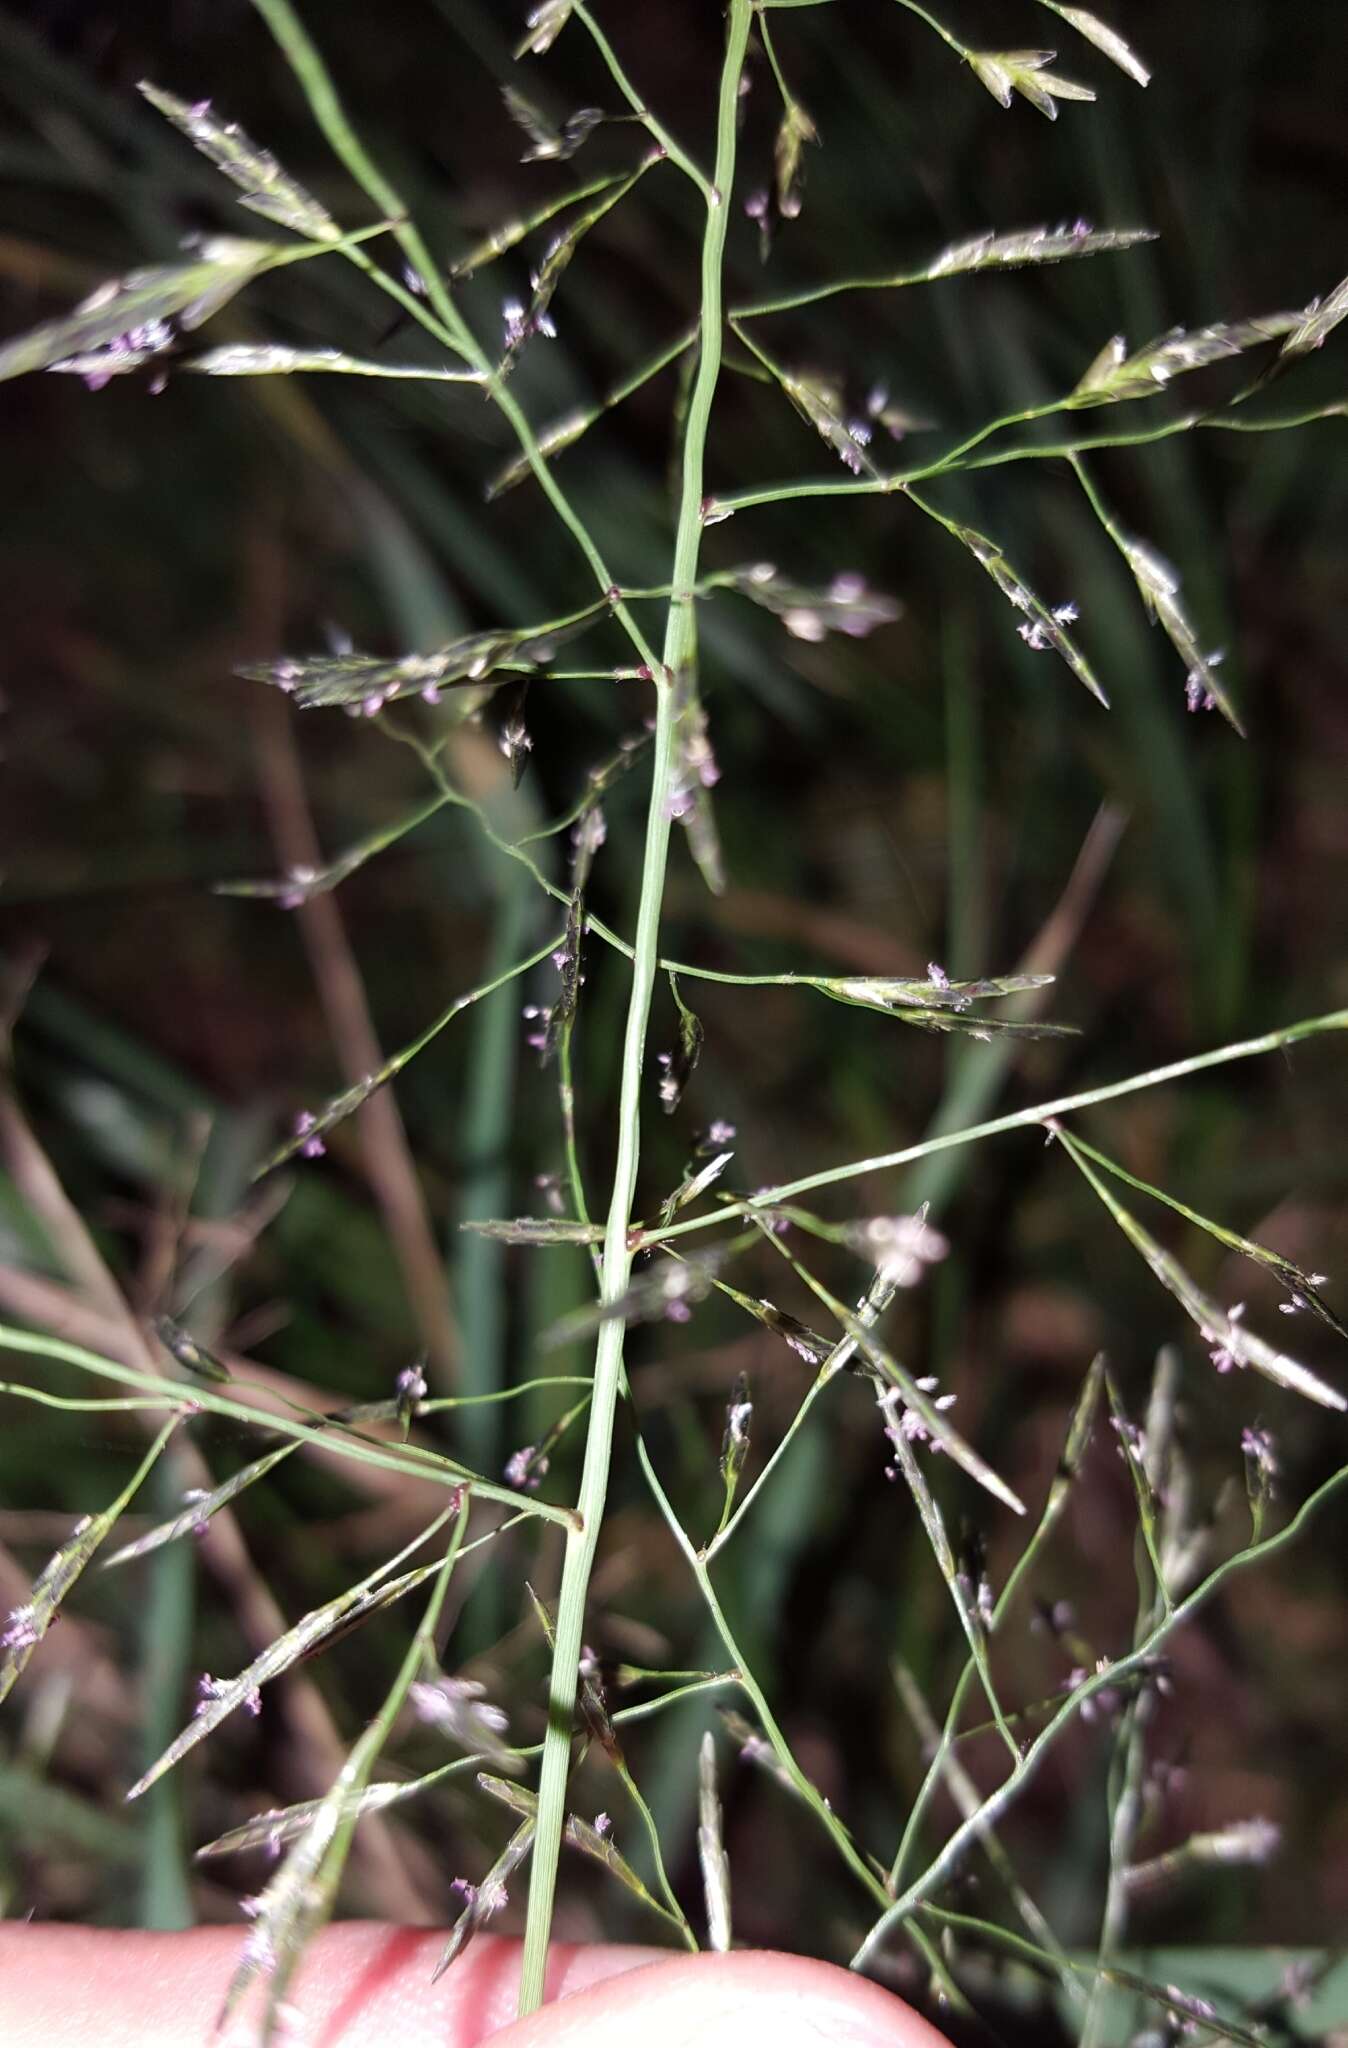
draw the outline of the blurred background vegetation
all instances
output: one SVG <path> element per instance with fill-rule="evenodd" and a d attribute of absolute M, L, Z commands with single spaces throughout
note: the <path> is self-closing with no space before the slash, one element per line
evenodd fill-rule
<path fill-rule="evenodd" d="M 491 1392 L 538 1370 L 584 1370 L 583 1349 L 539 1361 L 538 1332 L 588 1293 L 581 1253 L 514 1251 L 460 1235 L 463 1216 L 530 1211 L 562 1161 L 554 1079 L 524 1047 L 520 984 L 465 1016 L 406 1072 L 392 1102 L 335 1132 L 326 1158 L 252 1188 L 248 1177 L 287 1123 L 415 1035 L 446 1002 L 546 937 L 541 897 L 449 808 L 304 911 L 212 893 L 212 884 L 337 854 L 430 793 L 413 753 L 339 717 L 301 716 L 234 668 L 347 633 L 360 650 L 428 648 L 460 629 L 550 617 L 586 600 L 585 572 L 531 483 L 485 506 L 482 486 L 512 451 L 475 391 L 335 378 L 217 381 L 170 373 L 166 389 L 47 376 L 4 386 L 6 569 L 3 953 L 23 1111 L 138 1316 L 190 1302 L 194 1331 L 327 1399 L 375 1399 L 426 1348 L 437 1391 Z M 984 974 L 1031 958 L 1059 973 L 1049 1014 L 1082 1034 L 1002 1055 L 779 988 L 697 987 L 707 1049 L 683 1108 L 662 1119 L 652 1078 L 642 1200 L 649 1214 L 713 1117 L 738 1126 L 733 1185 L 757 1186 L 1348 1004 L 1344 901 L 1348 471 L 1339 421 L 1283 436 L 1194 435 L 1095 462 L 1119 518 L 1172 559 L 1251 733 L 1185 714 L 1183 674 L 1063 464 L 1011 464 L 931 493 L 998 539 L 1050 603 L 1073 599 L 1111 714 L 1019 638 L 1002 596 L 944 533 L 895 501 L 804 502 L 744 513 L 706 533 L 709 566 L 768 559 L 803 585 L 857 570 L 904 608 L 866 641 L 797 642 L 731 595 L 703 608 L 703 660 L 730 888 L 713 900 L 680 849 L 667 910 L 667 951 L 722 970 Z M 957 2 L 971 44 L 1060 42 L 1060 68 L 1100 92 L 1050 127 L 1021 102 L 1004 115 L 919 21 L 878 1 L 777 15 L 781 62 L 816 123 L 803 216 L 778 233 L 765 274 L 738 195 L 729 248 L 731 298 L 908 266 L 974 231 L 1077 219 L 1159 228 L 1157 244 L 1082 264 L 838 300 L 764 324 L 776 353 L 951 433 L 1069 388 L 1106 339 L 1299 306 L 1341 275 L 1348 17 L 1334 4 L 1136 0 L 1121 26 L 1157 74 L 1145 94 L 1033 7 Z M 1034 1506 L 1044 1495 L 1080 1377 L 1103 1346 L 1136 1413 L 1160 1344 L 1182 1347 L 1184 1440 L 1219 1551 L 1241 1539 L 1241 1427 L 1270 1425 L 1292 1504 L 1343 1461 L 1339 1420 L 1247 1378 L 1216 1379 L 1195 1336 L 1057 1150 L 1024 1132 L 835 1194 L 831 1215 L 933 1202 L 953 1253 L 893 1325 L 899 1355 L 958 1395 L 959 1426 Z M 188 1846 L 325 1779 L 288 1696 L 217 1738 L 128 1817 L 120 1793 L 187 1714 L 195 1674 L 246 1662 L 248 1637 L 229 1583 L 184 1547 L 87 1585 L 11 1705 L 0 1739 L 0 1894 L 5 1910 L 118 1924 L 232 1918 L 258 1867 L 189 1864 Z M 0 15 L 0 328 L 14 334 L 201 228 L 250 233 L 226 186 L 135 94 L 142 76 L 239 121 L 350 224 L 368 212 L 333 166 L 269 37 L 244 0 L 53 1 Z M 1274 1567 L 1240 1578 L 1173 1647 L 1174 1691 L 1154 1720 L 1155 1849 L 1255 1813 L 1284 1828 L 1284 1852 L 1266 1871 L 1215 1871 L 1139 1905 L 1137 1941 L 1330 1943 L 1348 1916 L 1348 1726 L 1343 1715 L 1344 1509 Z M 964 1651 L 863 1386 L 835 1386 L 721 1568 L 726 1600 L 801 1760 L 867 1843 L 886 1854 L 922 1768 L 889 1668 L 901 1653 L 940 1712 Z M 638 152 L 631 127 L 601 128 L 576 165 L 527 164 L 498 97 L 522 22 L 490 0 L 339 1 L 309 13 L 359 128 L 447 262 L 501 222 Z M 1137 1173 L 1336 1281 L 1348 1269 L 1342 1053 L 1333 1039 L 1098 1110 L 1080 1128 Z M 584 244 L 515 383 L 536 423 L 592 400 L 687 326 L 698 265 L 692 194 L 661 172 Z M 714 1527 L 724 1406 L 738 1372 L 751 1378 L 757 1462 L 806 1390 L 808 1368 L 717 1299 L 687 1326 L 634 1332 L 629 1357 L 642 1427 L 691 1527 Z M 295 1460 L 239 1504 L 243 1536 L 288 1620 L 335 1592 L 416 1530 L 426 1504 Z M 838 1955 L 860 1934 L 859 1899 L 781 1787 L 744 1765 L 725 1785 L 738 1938 Z M 528 772 L 513 791 L 489 706 L 452 737 L 448 770 L 512 838 L 563 812 L 647 709 L 639 683 L 536 688 Z M 702 1667 L 716 1647 L 622 1437 L 591 1628 L 605 1666 Z M 0 1606 L 10 1605 L 75 1514 L 112 1498 L 136 1440 L 8 1402 L 0 1445 Z M 1107 1858 L 1109 1730 L 1081 1725 L 1012 1816 L 1004 1839 L 1064 1942 L 1093 1943 Z M 625 582 L 660 581 L 670 548 L 670 371 L 598 427 L 558 469 Z M 1102 1653 L 1126 1647 L 1136 1598 L 1127 1476 L 1104 1431 L 1036 1591 Z M 478 1876 L 506 1831 L 474 1795 L 453 1791 L 404 1810 L 389 1852 L 353 1865 L 347 1909 L 443 1917 L 455 1873 Z M 269 276 L 215 322 L 208 340 L 271 339 L 424 360 L 350 271 L 325 262 Z M 691 0 L 606 9 L 618 49 L 667 122 L 706 158 L 721 13 Z M 531 1537 L 476 1581 L 451 1649 L 537 1737 L 544 1656 L 519 1580 L 549 1584 L 557 1558 Z M 0 1195 L 0 1312 L 114 1351 L 125 1340 L 31 1208 L 14 1131 Z M 770 389 L 728 376 L 712 423 L 711 490 L 829 472 L 827 451 Z M 624 970 L 592 943 L 576 1044 L 582 1154 L 594 1195 L 606 1188 Z M 716 1713 L 701 1700 L 632 1736 L 637 1771 L 679 1841 L 678 1883 L 697 1896 L 687 1845 L 696 1734 Z M 407 1624 L 400 1611 L 309 1668 L 335 1729 L 348 1740 L 380 1697 Z M 612 792 L 593 905 L 630 930 L 645 779 L 640 760 Z M 1161 1210 L 1146 1218 L 1208 1288 L 1273 1326 L 1273 1288 Z M 529 90 L 554 117 L 616 96 L 579 30 L 529 70 Z M 492 1472 L 560 1412 L 558 1400 L 464 1411 L 450 1441 Z M 1008 1695 L 1050 1694 L 1075 1660 L 1050 1631 L 1024 1626 L 1002 1652 Z M 645 1931 L 586 1869 L 568 1871 L 561 1931 Z M 759 61 L 744 125 L 745 190 L 769 182 L 777 101 Z M 982 1529 L 999 1586 L 1020 1534 L 943 1471 L 948 1513 Z M 517 251 L 462 295 L 480 335 L 528 282 Z M 1343 393 L 1340 336 L 1265 408 Z M 1305 1320 L 1270 1332 L 1342 1383 L 1332 1333 Z M 807 1314 L 767 1251 L 734 1277 Z M 253 1453 L 236 1431 L 199 1429 L 217 1477 Z M 563 1499 L 576 1479 L 568 1438 L 545 1485 Z M 1238 364 L 1184 391 L 1235 389 Z M 436 1760 L 413 1731 L 398 1765 Z"/>

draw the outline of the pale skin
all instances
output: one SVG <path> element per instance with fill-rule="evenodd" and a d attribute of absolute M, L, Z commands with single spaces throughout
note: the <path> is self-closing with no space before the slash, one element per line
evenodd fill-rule
<path fill-rule="evenodd" d="M 482 1936 L 436 1985 L 429 1978 L 444 1937 L 432 1931 L 355 1922 L 329 1927 L 315 1942 L 296 1988 L 293 2040 L 307 2048 L 468 2048 L 490 2037 L 497 2048 L 641 2048 L 743 2048 L 762 2040 L 777 2048 L 949 2048 L 942 2035 L 885 1990 L 833 1965 L 767 1951 L 681 1957 L 646 1948 L 555 1946 L 548 1969 L 547 2006 L 523 2020 L 514 2019 L 521 1950 L 514 1941 Z M 214 1927 L 177 1935 L 11 1924 L 0 1928 L 0 2041 L 20 2048 L 202 2048 L 251 2038 L 247 2026 L 216 2037 L 213 2023 L 238 1955 L 239 1931 Z"/>

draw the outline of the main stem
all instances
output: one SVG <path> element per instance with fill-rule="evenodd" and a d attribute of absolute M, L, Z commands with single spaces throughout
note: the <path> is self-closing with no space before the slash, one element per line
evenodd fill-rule
<path fill-rule="evenodd" d="M 703 239 L 699 362 L 686 425 L 678 522 L 661 669 L 655 679 L 657 711 L 652 778 L 622 1064 L 616 1165 L 603 1249 L 600 1289 L 604 1302 L 617 1301 L 628 1287 L 632 1257 L 628 1242 L 638 1168 L 647 1029 L 658 958 L 658 937 L 670 837 L 670 799 L 675 761 L 675 680 L 697 657 L 693 594 L 702 530 L 703 471 L 707 429 L 722 358 L 722 266 L 736 149 L 736 109 L 751 17 L 751 0 L 730 0 L 726 51 L 719 96 L 716 162 Z M 519 2004 L 521 2016 L 541 2005 L 565 1811 L 587 1591 L 603 1518 L 617 1401 L 623 1380 L 624 1324 L 616 1315 L 602 1324 L 596 1350 L 591 1408 L 578 1506 L 582 1526 L 567 1533 L 534 1844 Z"/>

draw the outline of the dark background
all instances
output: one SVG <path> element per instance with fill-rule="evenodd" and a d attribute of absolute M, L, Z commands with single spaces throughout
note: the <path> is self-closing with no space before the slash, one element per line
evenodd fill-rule
<path fill-rule="evenodd" d="M 232 1261 L 203 1304 L 223 1344 L 341 1399 L 380 1396 L 421 1342 L 389 1218 L 388 1127 L 335 1133 L 328 1159 L 247 1197 L 256 1243 L 220 1235 L 285 1120 L 343 1085 L 333 964 L 349 946 L 384 1052 L 544 932 L 529 885 L 448 810 L 353 877 L 320 920 L 210 893 L 216 880 L 276 874 L 308 810 L 330 857 L 427 793 L 412 754 L 332 713 L 297 716 L 235 666 L 349 633 L 358 649 L 404 651 L 473 627 L 548 617 L 586 600 L 585 570 L 531 483 L 484 508 L 507 430 L 475 393 L 332 378 L 217 381 L 171 374 L 166 391 L 48 376 L 5 386 L 5 962 L 41 966 L 16 1032 L 16 1076 L 33 1125 L 141 1312 Z M 707 565 L 769 560 L 807 586 L 858 569 L 904 609 L 868 639 L 802 643 L 729 595 L 703 610 L 703 661 L 730 889 L 713 901 L 677 846 L 666 920 L 671 954 L 734 971 L 1009 972 L 1037 942 L 1059 965 L 1049 1013 L 1082 1035 L 1001 1056 L 783 988 L 697 987 L 707 1051 L 683 1109 L 650 1121 L 641 1202 L 654 1208 L 712 1116 L 739 1126 L 732 1184 L 747 1188 L 917 1140 L 942 1113 L 962 1123 L 1345 1005 L 1343 421 L 1282 435 L 1200 434 L 1098 457 L 1092 471 L 1120 520 L 1172 559 L 1251 735 L 1185 712 L 1183 672 L 1062 463 L 1017 464 L 932 488 L 943 508 L 993 534 L 1050 604 L 1071 596 L 1112 713 L 1018 637 L 1006 602 L 948 536 L 896 501 L 807 501 L 746 513 L 706 533 Z M 1343 273 L 1345 13 L 1331 4 L 1134 5 L 1120 25 L 1157 74 L 1145 94 L 1041 10 L 960 4 L 950 23 L 972 44 L 1058 45 L 1060 69 L 1100 93 L 1050 126 L 1022 101 L 1003 113 L 939 41 L 898 6 L 844 3 L 772 17 L 783 68 L 819 126 L 803 209 L 761 273 L 743 191 L 769 180 L 776 95 L 756 62 L 728 255 L 730 299 L 913 265 L 978 229 L 1075 220 L 1159 228 L 1156 245 L 1072 266 L 842 298 L 762 326 L 781 359 L 872 386 L 948 434 L 1069 388 L 1105 340 L 1303 305 Z M 1161 1343 L 1182 1350 L 1182 1434 L 1218 1555 L 1242 1539 L 1241 1426 L 1274 1428 L 1289 1505 L 1341 1463 L 1341 1422 L 1260 1382 L 1215 1377 L 1193 1332 L 1059 1153 L 1028 1131 L 832 1194 L 832 1217 L 935 1200 L 953 1253 L 892 1325 L 900 1355 L 957 1393 L 960 1428 L 1037 1506 L 1087 1361 L 1103 1345 L 1136 1413 Z M 0 326 L 14 334 L 200 228 L 267 233 L 133 91 L 142 76 L 237 119 L 350 224 L 370 213 L 333 164 L 263 26 L 244 5 L 40 6 L 0 16 Z M 185 1873 L 175 1847 L 295 1794 L 292 1761 L 273 1710 L 197 1753 L 157 1825 L 137 1830 L 119 1808 L 150 1717 L 172 1732 L 196 1671 L 244 1661 L 229 1605 L 189 1564 L 91 1584 L 75 1605 L 108 1693 L 55 1695 L 39 1661 L 0 1738 L 0 1783 L 30 1817 L 0 1847 L 4 1908 L 104 1921 L 229 1915 L 258 1872 Z M 1166 1775 L 1148 1850 L 1259 1813 L 1286 1831 L 1268 1872 L 1208 1872 L 1138 1911 L 1138 1940 L 1325 1943 L 1348 1914 L 1342 1509 L 1172 1643 L 1174 1685 L 1150 1744 Z M 835 1387 L 723 1568 L 726 1596 L 801 1759 L 869 1846 L 887 1855 L 921 1766 L 888 1672 L 900 1651 L 941 1712 L 963 1648 L 861 1385 Z M 454 1292 L 461 1387 L 485 1392 L 542 1369 L 538 1331 L 586 1292 L 580 1255 L 502 1251 L 458 1236 L 462 1215 L 527 1211 L 562 1160 L 554 1081 L 522 1047 L 519 985 L 454 1025 L 397 1085 L 419 1186 Z M 444 259 L 579 176 L 635 159 L 632 128 L 603 128 L 572 166 L 526 165 L 499 102 L 519 10 L 456 0 L 308 10 L 358 127 Z M 1345 1266 L 1342 1052 L 1333 1038 L 1095 1111 L 1080 1128 L 1145 1179 L 1337 1281 Z M 694 195 L 666 169 L 582 245 L 515 386 L 537 423 L 595 397 L 687 324 L 698 271 Z M 799 1359 L 716 1300 L 686 1329 L 637 1332 L 630 1353 L 643 1427 L 693 1529 L 715 1520 L 721 1417 L 736 1372 L 751 1375 L 758 1459 L 808 1384 Z M 844 1955 L 859 1933 L 858 1900 L 799 1810 L 725 1751 L 738 1937 Z M 418 1510 L 295 1465 L 241 1506 L 243 1528 L 289 1618 L 337 1590 L 415 1529 Z M 511 837 L 561 812 L 647 708 L 637 683 L 535 688 L 529 771 L 511 793 L 488 710 L 453 738 L 446 762 Z M 1006 1843 L 1064 1941 L 1093 1942 L 1107 1851 L 1107 1728 L 1077 1730 L 1007 1824 Z M 606 1659 L 683 1668 L 717 1656 L 670 1543 L 644 1503 L 624 1436 L 592 1627 Z M 557 463 L 624 581 L 667 573 L 670 372 Z M 126 1473 L 127 1441 L 10 1403 L 0 1444 L 0 1541 L 27 1569 Z M 1102 1652 L 1126 1648 L 1135 1600 L 1128 1480 L 1102 1429 L 1076 1506 L 1036 1583 Z M 337 261 L 263 279 L 205 337 L 323 342 L 407 362 L 427 353 Z M 661 117 L 709 161 L 720 9 L 649 0 L 600 12 Z M 456 1642 L 527 1732 L 541 1727 L 541 1653 L 518 1584 L 556 1566 L 512 1551 L 473 1595 Z M 772 389 L 727 376 L 711 427 L 709 489 L 832 472 L 829 454 Z M 576 1046 L 583 1157 L 602 1207 L 625 974 L 592 944 Z M 1155 1206 L 1145 1217 L 1200 1281 L 1333 1379 L 1345 1369 L 1328 1330 L 1280 1321 L 1268 1280 Z M 481 1874 L 502 1828 L 463 1791 L 404 1811 L 426 1913 L 444 1914 L 453 1873 Z M 60 1325 L 60 1264 L 0 1181 L 5 1311 Z M 377 1702 L 401 1640 L 397 1618 L 315 1668 L 348 1736 Z M 614 790 L 593 901 L 631 930 L 645 768 Z M 633 1744 L 658 1812 L 686 1827 L 702 1701 Z M 527 87 L 553 115 L 617 99 L 581 27 L 570 26 Z M 1024 1613 L 1003 1654 L 1008 1697 L 1051 1693 L 1072 1659 Z M 494 1469 L 557 1414 L 557 1402 L 465 1420 L 455 1441 Z M 1260 403 L 1268 416 L 1343 394 L 1342 335 Z M 951 1522 L 981 1525 L 999 1585 L 1020 1537 L 947 1471 L 938 1473 Z M 528 281 L 517 251 L 462 295 L 481 336 Z M 622 1900 L 572 1870 L 566 1928 L 629 1927 Z M 805 1312 L 765 1252 L 737 1283 Z M 1202 374 L 1162 408 L 1241 388 L 1240 364 Z M 201 1437 L 221 1474 L 250 1453 L 224 1429 Z M 575 1482 L 570 1448 L 546 1482 L 560 1500 Z M 673 1008 L 659 996 L 652 1046 L 672 1043 Z M 621 641 L 597 632 L 584 658 L 623 660 Z"/>

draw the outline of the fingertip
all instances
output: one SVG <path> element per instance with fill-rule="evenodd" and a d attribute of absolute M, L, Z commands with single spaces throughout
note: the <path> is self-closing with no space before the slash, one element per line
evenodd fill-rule
<path fill-rule="evenodd" d="M 481 1936 L 436 1984 L 430 1980 L 445 1934 L 432 1930 L 354 1922 L 330 1926 L 312 1943 L 291 1993 L 297 2028 L 307 2048 L 471 2048 L 488 2039 L 499 2048 L 640 2048 L 753 2048 L 761 2039 L 775 2048 L 949 2048 L 943 2037 L 889 1992 L 834 1965 L 767 1951 L 681 1956 L 648 1948 L 554 1946 L 549 1959 L 546 2006 L 521 2021 L 515 2019 L 522 1948 L 517 1941 Z M 239 1930 L 217 1928 L 170 1935 L 13 1925 L 0 1928 L 0 2040 L 58 2048 L 82 2048 L 94 2038 L 107 2048 L 219 2048 L 214 2022 L 239 1957 Z"/>
<path fill-rule="evenodd" d="M 630 2048 L 639 2027 L 640 2048 L 747 2048 L 763 2040 L 775 2048 L 819 2048 L 822 2042 L 841 2048 L 949 2048 L 949 2044 L 927 2021 L 879 1986 L 834 1965 L 767 1951 L 747 1951 L 721 1955 L 687 1956 L 650 1962 L 618 1979 L 609 1977 L 582 1990 L 566 1991 L 561 2001 L 509 2026 L 493 2038 L 493 2048 Z"/>
<path fill-rule="evenodd" d="M 331 1926 L 320 1938 L 301 1978 L 299 2006 L 306 2023 L 308 2048 L 382 2048 L 391 2040 L 403 2048 L 474 2048 L 512 2023 L 517 2008 L 522 1946 L 512 1939 L 482 1936 L 439 1979 L 433 1975 L 446 1938 L 442 1931 L 354 1922 Z M 653 1948 L 554 1944 L 548 1954 L 546 2000 L 563 2000 L 624 1973 L 661 1960 L 665 1952 Z"/>
<path fill-rule="evenodd" d="M 215 2024 L 240 1956 L 242 1930 L 220 1927 L 168 1934 L 11 1923 L 0 1927 L 0 2042 L 52 2048 L 185 2048 L 221 2048 L 227 2041 L 249 2038 L 258 1986 L 233 2030 L 217 2037 Z M 473 2048 L 513 2020 L 517 2007 L 521 1950 L 516 1940 L 481 1936 L 437 1983 L 431 1977 L 446 1938 L 444 1931 L 367 1922 L 330 1925 L 316 1938 L 302 1962 L 289 1998 L 305 2048 L 437 2048 Z M 547 1997 L 554 2001 L 663 1956 L 659 1949 L 554 1945 L 548 1958 Z"/>

